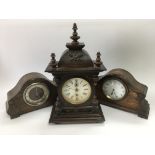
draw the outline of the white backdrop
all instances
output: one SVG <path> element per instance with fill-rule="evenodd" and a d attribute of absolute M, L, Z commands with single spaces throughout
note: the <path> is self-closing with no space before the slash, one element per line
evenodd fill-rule
<path fill-rule="evenodd" d="M 105 136 L 115 135 L 129 137 L 134 136 L 139 137 L 155 138 L 154 130 L 155 132 L 155 98 L 154 94 L 155 88 L 154 89 L 155 81 L 154 83 L 155 75 L 154 71 L 155 65 L 155 20 L 1 20 L 0 23 L 0 100 L 0 134 L 101 134 Z M 43 73 L 50 60 L 50 53 L 55 51 L 57 61 L 66 48 L 65 43 L 71 41 L 69 38 L 72 33 L 72 23 L 76 21 L 79 29 L 78 32 L 81 37 L 80 41 L 85 43 L 85 48 L 93 59 L 95 59 L 97 50 L 101 52 L 104 64 L 108 70 L 119 67 L 127 70 L 133 74 L 138 81 L 146 84 L 149 88 L 147 96 L 147 100 L 149 101 L 151 109 L 149 119 L 147 120 L 140 118 L 135 115 L 118 110 L 103 106 L 102 107 L 106 122 L 101 124 L 63 125 L 49 125 L 48 122 L 51 111 L 51 107 L 23 115 L 17 119 L 11 120 L 6 113 L 5 108 L 6 94 L 18 81 L 24 74 L 31 72 L 38 72 L 42 73 L 51 79 L 51 74 Z"/>

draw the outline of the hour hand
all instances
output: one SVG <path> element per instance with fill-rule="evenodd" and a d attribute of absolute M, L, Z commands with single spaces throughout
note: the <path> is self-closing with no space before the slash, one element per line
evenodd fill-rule
<path fill-rule="evenodd" d="M 115 96 L 116 97 L 117 97 L 116 92 L 115 94 L 115 90 L 113 93 Z"/>
<path fill-rule="evenodd" d="M 39 97 L 39 93 L 37 88 L 35 88 L 35 93 L 37 97 Z"/>
<path fill-rule="evenodd" d="M 66 88 L 66 90 L 74 90 L 76 89 L 70 88 Z"/>
<path fill-rule="evenodd" d="M 76 81 L 75 86 L 76 87 L 78 87 L 78 83 Z"/>
<path fill-rule="evenodd" d="M 114 88 L 111 93 L 112 96 L 114 93 Z"/>

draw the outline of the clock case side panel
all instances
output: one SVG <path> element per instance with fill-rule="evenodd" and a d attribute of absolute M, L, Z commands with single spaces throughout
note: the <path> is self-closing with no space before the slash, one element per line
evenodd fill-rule
<path fill-rule="evenodd" d="M 19 81 L 14 88 L 7 93 L 6 111 L 7 112 L 11 119 L 16 118 L 23 114 L 30 112 L 47 107 L 52 105 L 55 103 L 57 96 L 57 92 L 55 84 L 47 79 L 45 76 L 39 73 L 37 73 L 33 72 L 35 73 L 30 73 L 23 76 Z M 33 83 L 42 83 L 46 85 L 48 87 L 50 94 L 46 102 L 41 105 L 37 106 L 31 106 L 26 103 L 25 102 L 23 96 L 24 91 L 28 86 L 32 84 Z"/>
<path fill-rule="evenodd" d="M 58 86 L 58 97 L 56 103 L 53 108 L 52 111 L 50 118 L 49 123 L 63 124 L 68 123 L 92 123 L 101 122 L 105 121 L 102 111 L 96 96 L 95 93 L 95 84 L 94 86 L 95 81 L 94 80 L 97 76 L 85 74 L 74 74 L 67 76 L 68 75 L 56 76 L 54 78 L 54 82 L 55 80 Z M 63 84 L 66 80 L 72 78 L 82 78 L 90 82 L 91 86 L 93 90 L 92 95 L 89 100 L 89 101 L 83 104 L 77 105 L 73 105 L 69 103 L 66 102 L 63 98 L 61 94 L 61 89 Z"/>
<path fill-rule="evenodd" d="M 122 110 L 133 113 L 137 114 L 140 117 L 147 119 L 148 117 L 150 108 L 148 103 L 146 99 L 145 99 L 147 91 L 147 86 L 140 83 L 128 72 L 125 70 L 118 68 L 120 69 L 114 69 L 107 73 L 106 75 L 102 76 L 101 76 L 96 88 L 97 94 L 97 98 L 99 99 L 100 103 L 101 104 L 116 108 Z M 113 80 L 113 78 L 121 80 L 126 86 L 127 88 L 127 93 L 124 97 L 123 99 L 116 101 L 111 100 L 106 97 L 103 92 L 102 87 L 103 84 L 105 80 L 110 79 L 112 78 Z"/>

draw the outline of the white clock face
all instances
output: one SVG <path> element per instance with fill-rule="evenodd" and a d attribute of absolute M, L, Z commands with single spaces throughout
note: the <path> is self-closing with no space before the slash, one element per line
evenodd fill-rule
<path fill-rule="evenodd" d="M 110 80 L 106 80 L 103 84 L 102 88 L 104 93 L 106 97 L 112 100 L 121 100 L 125 96 L 127 91 L 125 86 L 124 85 L 120 80 L 114 79 L 108 79 Z"/>
<path fill-rule="evenodd" d="M 85 79 L 79 78 L 73 78 L 68 80 L 63 84 L 62 89 L 62 95 L 64 99 L 68 102 L 72 104 L 81 104 L 85 102 L 90 98 L 92 90 L 91 91 L 91 87 L 90 85 Z"/>

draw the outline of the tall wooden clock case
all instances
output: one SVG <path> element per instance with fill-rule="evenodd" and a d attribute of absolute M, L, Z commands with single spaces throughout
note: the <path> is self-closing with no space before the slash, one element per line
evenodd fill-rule
<path fill-rule="evenodd" d="M 77 31 L 77 26 L 75 22 L 73 25 L 73 35 L 71 36 L 72 42 L 66 44 L 67 49 L 63 53 L 59 61 L 56 61 L 54 52 L 51 55 L 52 59 L 45 71 L 51 73 L 54 77 L 54 81 L 56 82 L 58 94 L 57 100 L 54 105 L 52 111 L 49 122 L 52 123 L 85 123 L 102 122 L 105 120 L 98 100 L 96 94 L 95 88 L 99 78 L 98 76 L 100 72 L 107 70 L 102 63 L 99 52 L 97 53 L 97 57 L 95 61 L 92 60 L 87 51 L 83 49 L 86 44 L 78 42 L 79 37 Z"/>

